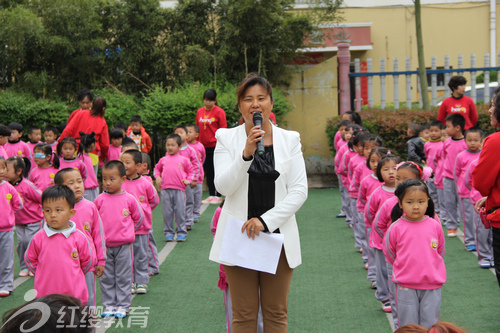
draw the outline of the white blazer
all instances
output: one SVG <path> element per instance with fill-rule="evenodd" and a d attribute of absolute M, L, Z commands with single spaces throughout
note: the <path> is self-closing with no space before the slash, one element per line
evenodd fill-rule
<path fill-rule="evenodd" d="M 280 229 L 280 233 L 284 235 L 284 247 L 287 260 L 290 268 L 294 268 L 301 264 L 301 255 L 298 229 L 295 217 L 295 213 L 307 199 L 308 191 L 307 179 L 304 160 L 302 154 L 299 133 L 282 129 L 277 127 L 272 127 L 273 143 L 275 163 L 275 168 L 280 174 L 275 183 L 275 207 L 264 213 L 261 217 L 265 222 L 270 232 Z M 214 162 L 215 176 L 214 181 L 217 191 L 227 197 L 220 215 L 213 245 L 210 254 L 209 259 L 216 262 L 229 265 L 219 260 L 219 255 L 228 216 L 245 221 L 247 220 L 248 203 L 248 169 L 253 161 L 244 161 L 242 156 L 247 137 L 244 124 L 230 129 L 222 128 L 216 131 L 217 143 L 214 154 Z"/>

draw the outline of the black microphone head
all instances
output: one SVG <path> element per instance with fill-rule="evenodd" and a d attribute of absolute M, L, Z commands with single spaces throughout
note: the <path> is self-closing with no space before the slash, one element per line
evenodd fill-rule
<path fill-rule="evenodd" d="M 261 126 L 262 122 L 263 119 L 261 114 L 259 112 L 255 112 L 253 115 L 253 120 L 254 126 Z"/>

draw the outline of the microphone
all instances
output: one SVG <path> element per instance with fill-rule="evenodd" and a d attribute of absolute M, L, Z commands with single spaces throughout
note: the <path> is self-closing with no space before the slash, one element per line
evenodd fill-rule
<path fill-rule="evenodd" d="M 262 130 L 262 116 L 260 113 L 256 112 L 253 115 L 253 120 L 254 126 L 259 126 Z M 259 155 L 263 155 L 264 153 L 264 149 L 263 140 L 261 140 L 257 142 L 257 152 Z M 259 137 L 262 138 L 262 136 Z"/>

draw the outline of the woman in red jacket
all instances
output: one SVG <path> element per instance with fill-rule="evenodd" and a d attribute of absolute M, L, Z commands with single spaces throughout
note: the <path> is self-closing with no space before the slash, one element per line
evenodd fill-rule
<path fill-rule="evenodd" d="M 59 141 L 66 137 L 73 137 L 79 142 L 81 136 L 80 132 L 87 133 L 95 132 L 96 136 L 96 150 L 92 153 L 99 154 L 101 158 L 106 158 L 109 145 L 109 138 L 108 127 L 104 117 L 106 106 L 106 100 L 101 97 L 96 97 L 90 110 L 82 110 L 75 114 L 61 135 Z"/>
<path fill-rule="evenodd" d="M 475 208 L 479 214 L 486 212 L 487 217 L 491 224 L 493 236 L 493 241 L 494 263 L 497 279 L 500 286 L 500 161 L 498 155 L 500 144 L 500 132 L 489 135 L 485 140 L 478 162 L 472 174 L 473 182 L 473 187 L 479 191 L 485 197 L 481 199 L 476 203 Z M 489 110 L 491 126 L 500 127 L 500 89 L 498 87 L 492 100 L 492 105 Z"/>

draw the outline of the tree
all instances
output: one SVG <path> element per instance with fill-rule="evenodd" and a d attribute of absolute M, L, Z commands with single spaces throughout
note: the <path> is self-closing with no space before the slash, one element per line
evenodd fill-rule
<path fill-rule="evenodd" d="M 428 92 L 428 85 L 426 72 L 424 52 L 423 39 L 421 21 L 421 13 L 420 0 L 414 0 L 415 6 L 415 16 L 416 26 L 417 44 L 418 60 L 419 68 L 420 90 L 422 98 L 423 104 L 423 108 L 427 110 L 430 109 L 430 102 Z"/>

